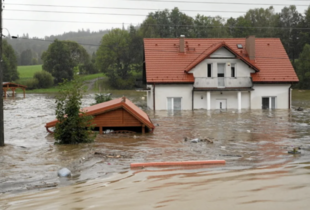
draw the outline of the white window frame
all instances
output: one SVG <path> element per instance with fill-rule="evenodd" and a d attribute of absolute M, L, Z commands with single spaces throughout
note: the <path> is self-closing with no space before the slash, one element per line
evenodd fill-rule
<path fill-rule="evenodd" d="M 269 110 L 272 110 L 273 109 L 272 106 L 272 98 L 274 98 L 274 109 L 276 109 L 277 107 L 277 99 L 276 101 L 277 97 L 275 96 L 263 96 L 262 99 L 263 102 L 263 98 L 269 98 Z"/>
<path fill-rule="evenodd" d="M 167 97 L 167 110 L 170 111 L 176 111 L 172 108 L 174 108 L 174 99 L 178 98 L 179 99 L 181 100 L 180 104 L 181 103 L 180 111 L 181 109 L 182 111 L 182 97 Z M 173 99 L 171 102 L 171 108 L 173 109 L 169 109 L 168 102 L 169 99 Z"/>
<path fill-rule="evenodd" d="M 232 67 L 234 67 L 234 77 L 231 76 L 231 78 L 237 78 L 237 70 L 236 72 L 237 68 L 237 64 L 235 63 L 231 63 L 230 74 L 232 73 Z"/>

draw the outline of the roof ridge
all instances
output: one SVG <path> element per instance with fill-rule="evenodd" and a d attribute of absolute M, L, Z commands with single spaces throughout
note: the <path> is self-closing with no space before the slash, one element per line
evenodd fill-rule
<path fill-rule="evenodd" d="M 190 64 L 185 67 L 185 72 L 187 68 L 193 64 L 191 63 L 195 63 L 196 60 L 208 50 L 215 46 L 216 45 L 217 45 L 222 42 L 217 42 L 219 43 L 215 43 L 210 46 L 206 49 L 200 54 L 190 63 L 188 63 Z M 222 44 L 224 42 L 223 40 Z"/>

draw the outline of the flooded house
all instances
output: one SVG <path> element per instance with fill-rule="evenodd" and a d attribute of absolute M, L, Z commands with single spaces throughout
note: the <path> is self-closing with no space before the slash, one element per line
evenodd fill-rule
<path fill-rule="evenodd" d="M 150 109 L 157 110 L 182 110 L 205 109 L 209 110 L 218 109 L 290 109 L 291 105 L 291 84 L 298 82 L 298 78 L 285 50 L 279 38 L 255 38 L 255 36 L 250 36 L 246 38 L 226 38 L 200 39 L 186 38 L 182 34 L 179 38 L 148 38 L 144 39 L 144 81 L 147 86 L 147 104 Z"/>
<path fill-rule="evenodd" d="M 92 123 L 95 129 L 99 131 L 102 135 L 104 131 L 115 132 L 139 132 L 137 133 L 153 132 L 155 127 L 150 119 L 146 113 L 125 97 L 115 99 L 88 107 L 81 109 L 85 114 L 93 116 Z M 58 120 L 57 119 L 45 124 L 45 126 L 48 132 L 53 133 L 48 128 L 55 127 Z"/>

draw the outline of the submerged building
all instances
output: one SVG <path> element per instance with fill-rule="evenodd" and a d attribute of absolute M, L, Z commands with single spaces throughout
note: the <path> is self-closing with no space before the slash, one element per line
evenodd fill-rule
<path fill-rule="evenodd" d="M 291 84 L 298 82 L 298 78 L 285 50 L 279 38 L 255 38 L 255 36 L 250 36 L 246 38 L 228 38 L 200 39 L 186 38 L 182 36 L 179 38 L 154 38 L 144 39 L 144 81 L 147 85 L 147 104 L 150 109 L 159 110 L 224 109 L 289 109 L 291 106 Z"/>

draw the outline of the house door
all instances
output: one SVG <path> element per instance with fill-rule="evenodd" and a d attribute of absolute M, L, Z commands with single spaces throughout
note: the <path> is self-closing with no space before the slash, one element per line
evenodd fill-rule
<path fill-rule="evenodd" d="M 219 99 L 217 100 L 216 101 L 216 109 L 226 109 L 227 107 L 226 103 L 226 99 Z"/>
<path fill-rule="evenodd" d="M 225 63 L 219 63 L 218 66 L 218 87 L 225 87 L 225 80 L 224 82 L 225 74 Z"/>

